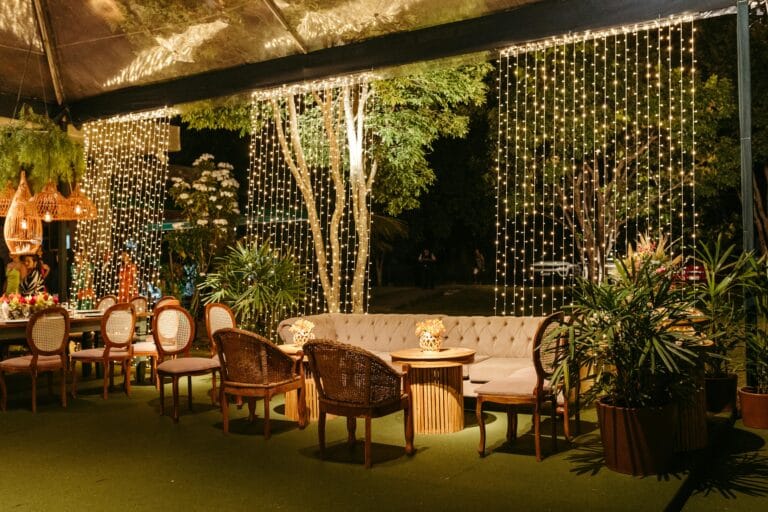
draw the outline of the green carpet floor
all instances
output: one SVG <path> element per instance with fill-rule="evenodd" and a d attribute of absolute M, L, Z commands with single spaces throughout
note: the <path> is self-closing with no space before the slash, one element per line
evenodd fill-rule
<path fill-rule="evenodd" d="M 512 447 L 503 442 L 507 419 L 502 413 L 488 412 L 488 445 L 492 453 L 481 460 L 476 453 L 479 434 L 472 411 L 467 411 L 465 430 L 450 435 L 416 435 L 417 454 L 410 458 L 403 454 L 402 414 L 373 420 L 373 469 L 364 470 L 361 443 L 351 453 L 345 443 L 345 420 L 340 418 L 328 421 L 328 458 L 319 460 L 316 423 L 302 431 L 281 415 L 282 403 L 273 401 L 273 438 L 264 441 L 261 421 L 247 423 L 246 412 L 231 405 L 231 434 L 222 435 L 220 411 L 208 401 L 209 378 L 195 379 L 194 412 L 189 412 L 184 401 L 179 425 L 159 415 L 159 395 L 151 385 L 134 386 L 131 398 L 115 390 L 105 402 L 99 395 L 99 381 L 84 381 L 80 395 L 64 410 L 42 385 L 37 415 L 30 413 L 27 376 L 9 376 L 9 411 L 0 414 L 0 510 L 118 510 L 320 510 L 442 510 L 453 511 L 496 510 L 762 510 L 768 500 L 768 452 L 765 447 L 766 433 L 729 428 L 718 448 L 685 469 L 662 477 L 635 478 L 611 472 L 602 466 L 599 437 L 589 416 L 582 426 L 584 432 L 570 448 L 561 440 L 558 453 L 550 454 L 548 440 L 544 439 L 545 458 L 540 464 L 535 461 L 529 416 L 520 417 L 520 439 Z M 358 421 L 358 437 L 363 437 L 364 425 Z"/>

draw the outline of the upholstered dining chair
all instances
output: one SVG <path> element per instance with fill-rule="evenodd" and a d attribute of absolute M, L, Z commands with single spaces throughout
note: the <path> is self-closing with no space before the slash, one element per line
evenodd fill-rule
<path fill-rule="evenodd" d="M 104 343 L 103 347 L 87 349 L 71 353 L 70 358 L 72 365 L 72 396 L 77 397 L 77 380 L 76 363 L 99 363 L 103 365 L 103 398 L 107 400 L 109 388 L 114 379 L 114 363 L 120 363 L 122 367 L 125 394 L 130 396 L 130 363 L 133 356 L 132 345 L 136 319 L 133 307 L 130 303 L 117 303 L 106 310 L 101 320 L 101 328 L 100 333 Z"/>
<path fill-rule="evenodd" d="M 236 320 L 233 312 L 226 304 L 220 303 L 210 303 L 205 306 L 205 320 L 207 333 L 211 348 L 211 353 L 212 357 L 216 357 L 217 346 L 214 340 L 213 336 L 218 330 L 226 328 L 236 328 Z"/>
<path fill-rule="evenodd" d="M 61 405 L 66 408 L 66 378 L 67 366 L 66 349 L 69 331 L 69 317 L 67 311 L 60 307 L 52 307 L 36 313 L 32 316 L 27 325 L 26 336 L 31 354 L 0 361 L 0 368 L 1 408 L 5 412 L 7 400 L 7 392 L 4 374 L 9 373 L 30 373 L 32 382 L 32 412 L 36 413 L 37 403 L 37 376 L 44 372 L 48 374 L 48 381 L 49 393 L 52 393 L 52 375 L 54 371 L 59 370 L 61 374 Z"/>
<path fill-rule="evenodd" d="M 270 401 L 272 396 L 290 391 L 298 390 L 299 427 L 303 429 L 307 423 L 303 355 L 300 351 L 295 359 L 282 351 L 270 341 L 252 332 L 234 328 L 223 328 L 215 331 L 214 338 L 221 367 L 221 380 L 220 401 L 223 420 L 223 432 L 228 434 L 229 426 L 229 409 L 227 395 L 233 395 L 247 398 L 249 406 L 249 420 L 253 421 L 255 414 L 255 398 L 264 398 L 264 438 L 269 439 L 271 434 L 270 423 Z"/>
<path fill-rule="evenodd" d="M 415 454 L 413 414 L 409 375 L 410 365 L 404 363 L 402 374 L 378 357 L 362 348 L 329 340 L 309 340 L 303 347 L 319 394 L 319 417 L 318 432 L 321 457 L 324 457 L 326 414 L 347 416 L 348 444 L 353 447 L 355 440 L 356 417 L 365 417 L 365 439 L 364 452 L 366 469 L 371 467 L 371 419 L 404 410 L 405 452 L 409 455 Z"/>
<path fill-rule="evenodd" d="M 550 404 L 552 431 L 551 435 L 553 452 L 557 450 L 557 414 L 562 413 L 564 424 L 564 431 L 566 439 L 570 440 L 570 434 L 568 400 L 563 396 L 561 387 L 550 386 L 550 379 L 561 351 L 565 349 L 566 340 L 555 334 L 564 320 L 563 312 L 557 312 L 550 315 L 542 321 L 534 337 L 532 357 L 533 367 L 520 370 L 507 377 L 490 381 L 476 389 L 476 412 L 480 433 L 480 440 L 478 451 L 481 456 L 485 456 L 486 432 L 482 411 L 483 403 L 490 402 L 507 405 L 508 424 L 507 429 L 507 442 L 513 441 L 517 435 L 517 406 L 528 406 L 533 408 L 533 421 L 536 457 L 537 461 L 541 461 L 540 423 L 545 404 Z"/>
<path fill-rule="evenodd" d="M 165 378 L 170 378 L 172 383 L 173 403 L 173 421 L 178 423 L 179 415 L 178 409 L 179 395 L 179 378 L 186 376 L 188 391 L 188 407 L 192 410 L 192 376 L 212 374 L 212 378 L 214 390 L 211 397 L 212 404 L 215 404 L 216 388 L 216 375 L 220 367 L 219 362 L 209 357 L 191 357 L 189 353 L 195 336 L 195 324 L 190 314 L 180 305 L 170 304 L 154 310 L 152 325 L 152 333 L 158 353 L 159 361 L 157 367 L 157 373 L 160 392 L 161 414 L 165 414 L 164 391 Z"/>
<path fill-rule="evenodd" d="M 153 309 L 155 310 L 161 307 L 168 305 L 180 305 L 180 301 L 176 297 L 172 296 L 164 296 L 159 299 L 156 302 Z"/>
<path fill-rule="evenodd" d="M 118 300 L 115 295 L 106 295 L 99 298 L 96 302 L 96 309 L 100 310 L 103 312 L 107 311 L 113 305 L 117 304 Z"/>

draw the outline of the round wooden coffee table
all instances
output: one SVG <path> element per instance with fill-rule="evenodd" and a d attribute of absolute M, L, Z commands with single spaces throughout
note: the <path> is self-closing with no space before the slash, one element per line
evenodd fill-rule
<path fill-rule="evenodd" d="M 391 352 L 392 363 L 407 363 L 411 365 L 410 377 L 414 416 L 414 425 L 416 433 L 435 434 L 456 432 L 462 430 L 464 426 L 463 393 L 463 375 L 462 366 L 474 360 L 475 351 L 467 348 L 443 348 L 439 351 L 422 351 L 419 347 Z"/>
<path fill-rule="evenodd" d="M 310 421 L 316 421 L 319 416 L 319 398 L 314 379 L 304 357 L 305 379 L 305 391 L 307 418 Z M 298 408 L 298 392 L 294 390 L 285 393 L 285 400 L 284 405 L 285 409 L 284 414 L 287 418 L 297 421 L 299 417 Z M 278 346 L 279 349 L 288 355 L 295 358 L 297 354 L 301 349 L 301 346 L 293 344 L 283 344 Z"/>

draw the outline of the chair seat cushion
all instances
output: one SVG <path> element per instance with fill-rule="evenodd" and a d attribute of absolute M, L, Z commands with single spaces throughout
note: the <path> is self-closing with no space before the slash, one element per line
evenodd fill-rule
<path fill-rule="evenodd" d="M 75 360 L 80 360 L 103 359 L 105 349 L 103 346 L 98 348 L 86 349 L 71 353 L 71 358 Z M 110 358 L 118 359 L 126 357 L 128 353 L 127 349 L 112 349 L 110 352 Z"/>
<path fill-rule="evenodd" d="M 529 367 L 518 371 L 506 377 L 493 380 L 486 383 L 476 388 L 475 391 L 478 395 L 482 394 L 508 396 L 532 396 L 536 387 L 537 377 L 535 368 Z M 549 387 L 549 383 L 545 379 L 544 386 L 544 390 L 547 391 Z"/>
<path fill-rule="evenodd" d="M 184 357 L 180 358 L 164 361 L 157 366 L 157 371 L 168 374 L 183 374 L 193 372 L 199 372 L 217 369 L 220 367 L 219 361 L 208 357 Z"/>
<path fill-rule="evenodd" d="M 32 359 L 32 355 L 23 356 L 7 359 L 0 362 L 0 369 L 5 370 L 19 370 L 27 368 L 31 368 Z M 60 356 L 56 355 L 38 355 L 37 365 L 38 369 L 58 368 L 62 366 L 62 361 Z"/>
<path fill-rule="evenodd" d="M 528 369 L 535 371 L 533 367 L 533 363 L 531 358 L 511 358 L 491 357 L 491 358 L 472 363 L 469 367 L 469 379 L 473 382 L 489 382 L 498 379 L 502 379 L 507 377 L 519 370 Z"/>

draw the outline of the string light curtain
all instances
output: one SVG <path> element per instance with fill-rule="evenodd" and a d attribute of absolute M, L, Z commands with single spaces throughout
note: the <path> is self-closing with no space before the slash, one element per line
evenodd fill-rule
<path fill-rule="evenodd" d="M 247 209 L 247 228 L 249 238 L 257 243 L 269 243 L 281 252 L 294 255 L 310 281 L 307 298 L 295 313 L 310 314 L 325 312 L 364 312 L 368 306 L 369 256 L 371 220 L 370 205 L 373 176 L 368 148 L 372 133 L 365 123 L 366 115 L 374 105 L 374 93 L 366 76 L 357 76 L 283 87 L 275 90 L 258 92 L 253 94 L 251 156 Z"/>
<path fill-rule="evenodd" d="M 138 292 L 147 297 L 149 286 L 158 286 L 161 249 L 161 240 L 168 169 L 168 150 L 171 113 L 167 108 L 146 113 L 126 115 L 84 124 L 84 148 L 87 161 L 86 173 L 80 184 L 85 195 L 91 199 L 96 209 L 95 219 L 89 222 L 78 222 L 73 246 L 81 260 L 92 267 L 92 288 L 97 296 L 117 293 L 121 251 L 127 250 L 137 268 Z"/>
<path fill-rule="evenodd" d="M 606 278 L 615 259 L 624 255 L 642 233 L 657 242 L 665 237 L 675 255 L 691 256 L 695 245 L 695 69 L 693 20 L 679 18 L 599 32 L 565 36 L 506 49 L 500 55 L 498 81 L 499 100 L 498 115 L 496 277 L 495 313 L 513 315 L 543 314 L 569 302 L 569 291 L 575 274 L 599 281 Z"/>

